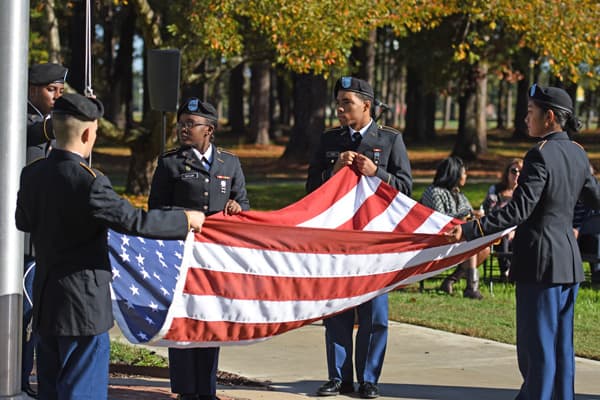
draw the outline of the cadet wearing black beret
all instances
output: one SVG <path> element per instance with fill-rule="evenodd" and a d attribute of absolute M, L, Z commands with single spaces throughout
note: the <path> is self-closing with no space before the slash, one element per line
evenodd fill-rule
<path fill-rule="evenodd" d="M 50 63 L 46 63 L 44 64 L 35 64 L 30 67 L 28 75 L 29 77 L 28 84 L 38 86 L 46 85 L 50 83 L 65 83 L 68 71 L 68 69 L 60 64 Z"/>
<path fill-rule="evenodd" d="M 102 115 L 103 109 L 101 101 L 76 94 L 67 94 L 57 100 L 53 111 L 57 145 L 48 155 L 26 166 L 22 171 L 15 215 L 17 228 L 30 233 L 36 250 L 36 270 L 33 287 L 33 330 L 39 334 L 37 373 L 40 399 L 107 399 L 110 344 L 108 331 L 113 325 L 110 285 L 112 277 L 107 245 L 108 227 L 120 233 L 163 239 L 184 240 L 191 227 L 199 231 L 204 221 L 204 214 L 196 211 L 172 210 L 152 210 L 147 212 L 134 207 L 114 191 L 108 178 L 100 172 L 88 166 L 85 159 L 91 154 L 96 137 L 97 121 Z"/>
<path fill-rule="evenodd" d="M 63 94 L 65 81 L 69 70 L 60 64 L 49 63 L 32 65 L 29 69 L 28 80 L 29 87 L 28 92 L 27 131 L 27 163 L 46 155 L 47 151 L 50 147 L 50 142 L 53 138 L 53 131 L 49 114 L 56 100 Z"/>
<path fill-rule="evenodd" d="M 177 113 L 178 118 L 177 129 L 181 147 L 164 153 L 159 159 L 153 178 L 148 203 L 148 209 L 178 208 L 183 207 L 201 211 L 209 215 L 221 212 L 228 215 L 235 214 L 250 208 L 245 185 L 245 179 L 238 156 L 216 147 L 212 142 L 218 117 L 217 111 L 211 104 L 195 97 L 184 100 Z M 216 400 L 216 376 L 218 368 L 219 347 L 208 348 L 169 349 L 169 362 L 171 390 L 183 400 Z"/>
<path fill-rule="evenodd" d="M 530 90 L 526 121 L 529 135 L 540 140 L 525 156 L 517 187 L 510 202 L 501 209 L 491 211 L 485 217 L 455 227 L 449 237 L 457 241 L 463 238 L 469 240 L 517 226 L 513 242 L 513 253 L 510 277 L 516 284 L 516 296 L 517 354 L 519 366 L 524 381 L 517 399 L 573 399 L 575 365 L 573 343 L 574 308 L 580 283 L 585 280 L 580 251 L 572 227 L 575 204 L 580 199 L 591 209 L 600 208 L 600 186 L 590 170 L 588 157 L 582 146 L 570 140 L 565 129 L 574 122 L 572 99 L 562 88 L 533 85 Z"/>
<path fill-rule="evenodd" d="M 412 187 L 411 167 L 401 133 L 393 128 L 378 126 L 371 116 L 371 109 L 374 99 L 374 92 L 372 86 L 364 80 L 344 75 L 337 81 L 334 88 L 334 95 L 337 106 L 337 116 L 342 126 L 325 131 L 321 136 L 320 144 L 310 163 L 306 185 L 307 192 L 311 192 L 320 186 L 341 168 L 349 166 L 361 175 L 377 177 L 406 195 L 410 195 Z M 354 309 L 348 310 L 325 320 L 328 375 L 329 380 L 318 389 L 317 393 L 322 396 L 327 396 L 354 392 L 352 352 L 355 347 L 355 363 L 360 397 L 373 398 L 378 396 L 377 384 L 383 364 L 387 340 L 388 314 L 388 295 L 384 294 Z M 359 328 L 354 348 L 352 334 L 355 317 L 355 310 L 358 314 Z"/>
<path fill-rule="evenodd" d="M 68 93 L 56 100 L 52 113 L 54 115 L 60 114 L 69 115 L 83 121 L 93 121 L 102 117 L 104 111 L 103 104 L 98 99 L 86 97 L 76 93 Z"/>
<path fill-rule="evenodd" d="M 210 103 L 202 101 L 196 97 L 191 97 L 184 102 L 179 108 L 177 114 L 178 120 L 182 114 L 186 114 L 195 115 L 206 118 L 212 122 L 216 125 L 218 120 L 218 114 L 215 108 Z"/>
<path fill-rule="evenodd" d="M 372 86 L 367 82 L 361 79 L 349 76 L 346 76 L 339 78 L 334 87 L 334 98 L 337 98 L 338 92 L 341 90 L 354 92 L 363 95 L 372 100 L 374 99 L 374 92 Z"/>
<path fill-rule="evenodd" d="M 56 99 L 62 95 L 68 70 L 60 64 L 47 63 L 33 65 L 29 68 L 28 75 L 27 133 L 26 165 L 39 158 L 45 157 L 52 145 L 53 131 L 51 119 L 49 114 Z M 31 320 L 31 311 L 24 314 L 23 344 L 22 353 L 22 390 L 29 394 L 35 393 L 30 386 L 29 379 L 33 366 L 33 360 L 35 341 L 35 335 L 27 334 L 27 327 Z M 28 276 L 32 276 L 35 264 L 33 250 L 29 235 L 25 235 L 25 266 L 24 271 L 30 271 Z M 30 304 L 24 301 L 24 310 L 30 310 Z"/>

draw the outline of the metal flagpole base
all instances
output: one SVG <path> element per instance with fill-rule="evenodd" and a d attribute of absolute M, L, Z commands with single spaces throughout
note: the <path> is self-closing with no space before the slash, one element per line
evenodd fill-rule
<path fill-rule="evenodd" d="M 0 315 L 3 316 L 4 324 L 0 324 L 0 376 L 5 378 L 0 380 L 0 399 L 27 399 L 31 398 L 21 391 L 21 342 L 22 322 L 23 318 L 22 313 L 22 294 L 8 294 L 6 295 L 0 295 Z"/>

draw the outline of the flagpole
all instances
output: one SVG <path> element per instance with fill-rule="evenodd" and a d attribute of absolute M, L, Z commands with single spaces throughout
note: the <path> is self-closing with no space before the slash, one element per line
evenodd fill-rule
<path fill-rule="evenodd" d="M 25 160 L 26 119 L 29 28 L 29 1 L 9 1 L 3 3 L 3 10 L 0 14 L 0 52 L 3 56 L 4 62 L 0 63 L 0 82 L 3 94 L 0 98 L 0 135 L 0 170 L 0 188 L 2 195 L 0 211 L 0 255 L 1 259 L 0 268 L 0 399 L 28 399 L 21 391 L 21 350 L 22 308 L 23 246 L 23 234 L 17 231 L 15 224 L 15 208 L 20 172 Z"/>

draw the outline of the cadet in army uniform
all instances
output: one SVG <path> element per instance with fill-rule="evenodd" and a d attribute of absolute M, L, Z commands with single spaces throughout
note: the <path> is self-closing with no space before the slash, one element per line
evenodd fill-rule
<path fill-rule="evenodd" d="M 165 153 L 159 160 L 153 179 L 148 202 L 149 208 L 183 207 L 202 211 L 207 215 L 222 212 L 228 215 L 233 215 L 249 209 L 244 176 L 239 159 L 234 155 L 217 148 L 212 144 L 218 116 L 215 107 L 194 97 L 185 101 L 179 109 L 177 115 L 178 119 L 177 128 L 181 147 Z M 169 359 L 172 392 L 179 394 L 180 399 L 189 400 L 216 400 L 216 382 L 219 348 L 203 348 L 181 349 L 169 348 Z"/>
<path fill-rule="evenodd" d="M 487 216 L 456 227 L 448 234 L 449 240 L 472 239 L 518 225 L 513 241 L 513 256 L 510 276 L 516 283 L 517 352 L 519 367 L 524 380 L 516 400 L 545 400 L 556 399 L 569 400 L 574 398 L 574 379 L 573 318 L 579 283 L 584 280 L 581 255 L 572 227 L 574 206 L 579 198 L 590 208 L 600 208 L 600 186 L 590 170 L 587 154 L 581 146 L 570 140 L 566 130 L 578 131 L 578 122 L 573 115 L 573 102 L 564 89 L 534 85 L 530 89 L 526 121 L 530 136 L 543 139 L 526 154 L 517 187 L 510 202 L 505 207 L 490 212 Z"/>
<path fill-rule="evenodd" d="M 54 137 L 50 117 L 50 113 L 55 102 L 63 93 L 68 69 L 59 64 L 49 63 L 32 65 L 29 70 L 28 83 L 27 137 L 27 155 L 26 159 L 28 163 L 47 154 L 49 143 Z"/>
<path fill-rule="evenodd" d="M 108 254 L 107 227 L 119 232 L 165 239 L 185 239 L 190 227 L 199 231 L 204 221 L 204 214 L 196 211 L 170 210 L 155 210 L 147 212 L 134 207 L 115 193 L 107 177 L 89 167 L 84 160 L 90 155 L 96 138 L 97 120 L 104 112 L 100 101 L 75 94 L 66 94 L 55 101 L 53 112 L 56 146 L 48 156 L 30 164 L 22 170 L 15 215 L 17 228 L 30 233 L 35 247 L 37 264 L 33 292 L 34 297 L 33 328 L 39 336 L 37 372 L 40 399 L 78 399 L 105 400 L 108 395 L 109 331 L 113 324 L 113 319 L 109 284 L 112 277 Z"/>
<path fill-rule="evenodd" d="M 60 64 L 47 63 L 31 65 L 28 72 L 27 138 L 26 165 L 37 159 L 46 156 L 50 141 L 53 137 L 50 113 L 56 99 L 63 94 L 64 84 L 68 70 Z M 22 390 L 32 397 L 37 395 L 31 386 L 29 380 L 34 365 L 34 351 L 36 343 L 36 335 L 31 331 L 32 310 L 31 295 L 32 285 L 35 268 L 35 262 L 32 243 L 27 233 L 24 242 L 25 246 L 24 267 L 24 284 L 26 295 L 23 299 L 23 327 L 22 350 Z"/>
<path fill-rule="evenodd" d="M 308 192 L 313 191 L 343 167 L 348 166 L 364 176 L 376 176 L 405 194 L 410 195 L 412 187 L 411 168 L 401 133 L 391 128 L 377 126 L 371 115 L 371 109 L 374 99 L 373 89 L 366 81 L 351 77 L 342 77 L 335 85 L 334 94 L 337 104 L 337 115 L 342 126 L 327 131 L 322 135 L 320 145 L 310 164 L 306 186 Z M 377 384 L 382 368 L 387 341 L 388 311 L 388 295 L 384 294 L 356 308 L 359 320 L 359 327 L 356 340 L 356 371 L 359 384 L 359 394 L 364 398 L 374 398 L 378 396 Z M 326 396 L 354 392 L 352 357 L 352 337 L 355 310 L 352 309 L 325 320 L 326 334 L 326 346 L 329 381 L 320 387 L 317 393 L 322 396 Z"/>

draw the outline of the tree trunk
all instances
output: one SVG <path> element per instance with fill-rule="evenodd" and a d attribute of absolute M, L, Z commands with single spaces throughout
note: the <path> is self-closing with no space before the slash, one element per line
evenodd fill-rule
<path fill-rule="evenodd" d="M 528 95 L 529 83 L 528 79 L 524 78 L 518 82 L 517 89 L 517 96 L 515 108 L 515 114 L 514 125 L 513 138 L 519 139 L 528 138 L 528 129 L 526 124 L 525 119 L 527 112 Z"/>
<path fill-rule="evenodd" d="M 85 2 L 74 2 L 73 6 L 71 19 L 69 25 L 69 46 L 71 50 L 71 58 L 67 64 L 69 68 L 68 83 L 73 89 L 79 93 L 84 93 L 85 48 L 85 22 Z M 95 33 L 92 29 L 92 35 Z"/>
<path fill-rule="evenodd" d="M 506 117 L 506 129 L 510 129 L 513 125 L 514 118 L 513 114 L 514 110 L 513 103 L 513 83 L 511 82 L 507 82 L 506 103 L 505 107 Z"/>
<path fill-rule="evenodd" d="M 377 40 L 377 29 L 371 30 L 367 39 L 362 41 L 352 49 L 352 57 L 358 68 L 355 77 L 363 79 L 375 87 L 375 61 L 376 49 L 375 45 Z"/>
<path fill-rule="evenodd" d="M 157 156 L 160 150 L 161 137 L 162 133 L 162 113 L 155 111 L 146 113 L 146 119 L 143 123 L 144 127 L 150 126 L 152 129 L 141 128 L 142 132 L 137 134 L 140 135 L 129 145 L 131 150 L 131 156 L 129 162 L 129 167 L 125 192 L 129 194 L 140 195 L 148 195 L 152 178 L 156 165 Z"/>
<path fill-rule="evenodd" d="M 54 11 L 55 9 L 55 0 L 46 0 L 44 8 L 47 22 L 48 26 L 48 44 L 49 62 L 53 63 L 57 63 L 61 64 L 63 62 L 63 58 L 61 54 L 61 48 L 59 30 L 59 24 Z"/>
<path fill-rule="evenodd" d="M 244 64 L 242 63 L 235 67 L 230 73 L 229 92 L 228 90 L 229 102 L 229 124 L 231 128 L 231 132 L 236 135 L 243 135 L 245 131 L 244 114 L 244 74 L 243 76 L 244 68 Z"/>
<path fill-rule="evenodd" d="M 290 138 L 282 158 L 287 161 L 306 163 L 311 153 L 315 152 L 320 140 L 320 136 L 324 130 L 325 124 L 325 105 L 329 97 L 327 94 L 327 82 L 320 76 L 309 74 L 294 74 L 294 84 L 293 95 L 295 107 L 294 108 L 294 125 L 291 132 Z"/>
<path fill-rule="evenodd" d="M 419 142 L 424 142 L 429 139 L 435 137 L 435 103 L 436 101 L 435 94 L 426 93 L 422 72 L 412 67 L 407 67 L 406 84 L 406 119 L 404 131 L 405 136 Z"/>
<path fill-rule="evenodd" d="M 442 130 L 444 130 L 448 128 L 449 123 L 451 114 L 452 102 L 452 98 L 449 94 L 444 97 L 444 110 L 443 115 Z"/>
<path fill-rule="evenodd" d="M 498 81 L 497 111 L 496 114 L 497 120 L 496 118 L 497 126 L 496 124 L 497 129 L 502 130 L 506 129 L 506 103 L 508 83 L 504 77 Z"/>
<path fill-rule="evenodd" d="M 268 61 L 262 61 L 252 64 L 251 89 L 250 134 L 256 144 L 265 145 L 269 143 L 269 122 L 270 124 L 269 109 L 270 81 L 270 70 Z"/>
<path fill-rule="evenodd" d="M 289 73 L 285 70 L 279 66 L 278 70 L 277 79 L 278 104 L 279 106 L 279 123 L 284 126 L 289 126 L 291 121 L 292 95 L 290 86 L 289 81 Z"/>
<path fill-rule="evenodd" d="M 111 75 L 111 88 L 106 107 L 106 118 L 110 120 L 118 126 L 123 129 L 132 125 L 132 107 L 131 103 L 132 99 L 133 73 L 132 69 L 133 59 L 133 39 L 135 31 L 135 24 L 136 16 L 133 7 L 129 6 L 122 9 L 125 15 L 120 28 L 119 43 L 118 53 L 114 65 L 114 70 Z"/>
<path fill-rule="evenodd" d="M 488 80 L 487 76 L 488 72 L 488 65 L 487 61 L 480 61 L 474 70 L 476 83 L 476 109 L 477 117 L 476 115 L 477 141 L 477 155 L 484 154 L 487 152 L 487 84 Z"/>
<path fill-rule="evenodd" d="M 477 134 L 476 91 L 474 87 L 466 87 L 458 98 L 459 109 L 459 121 L 457 138 L 455 144 L 452 154 L 460 157 L 466 160 L 474 160 L 477 156 Z"/>

